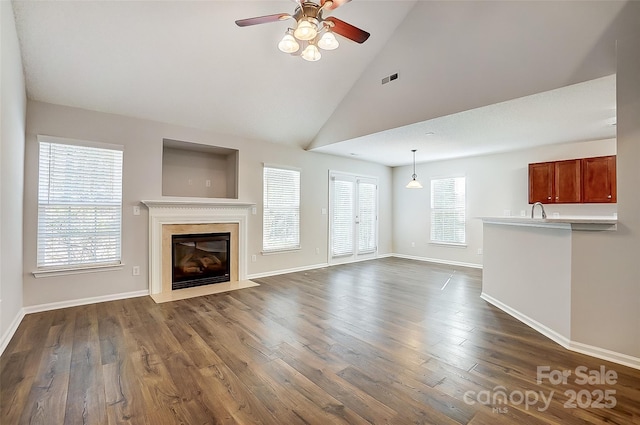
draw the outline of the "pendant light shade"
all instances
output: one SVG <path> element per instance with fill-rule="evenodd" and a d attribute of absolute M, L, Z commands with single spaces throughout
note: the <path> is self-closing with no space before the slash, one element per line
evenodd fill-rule
<path fill-rule="evenodd" d="M 412 178 L 406 186 L 406 188 L 413 189 L 419 189 L 424 188 L 418 180 L 417 181 L 416 168 L 415 155 L 416 149 L 412 149 L 413 155 L 413 171 Z"/>
<path fill-rule="evenodd" d="M 318 47 L 324 50 L 334 50 L 339 47 L 339 43 L 335 36 L 332 32 L 328 31 L 322 36 L 318 42 Z"/>
<path fill-rule="evenodd" d="M 321 54 L 317 47 L 313 44 L 309 44 L 303 51 L 301 55 L 302 58 L 308 61 L 309 61 L 313 62 L 318 60 L 321 58 Z"/>
<path fill-rule="evenodd" d="M 279 50 L 285 53 L 289 53 L 289 54 L 297 52 L 299 49 L 299 44 L 296 40 L 293 35 L 293 30 L 289 29 L 284 36 L 278 45 Z"/>

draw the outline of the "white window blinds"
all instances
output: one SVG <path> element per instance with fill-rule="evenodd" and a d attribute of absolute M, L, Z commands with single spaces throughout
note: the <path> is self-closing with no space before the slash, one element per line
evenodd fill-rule
<path fill-rule="evenodd" d="M 263 176 L 263 251 L 268 252 L 296 249 L 300 248 L 300 222 L 299 218 L 300 202 L 300 172 L 297 170 L 265 166 Z"/>
<path fill-rule="evenodd" d="M 359 224 L 358 229 L 358 253 L 372 252 L 376 250 L 377 210 L 377 189 L 376 184 L 358 180 L 358 206 L 359 210 L 358 215 Z"/>
<path fill-rule="evenodd" d="M 37 267 L 42 268 L 57 268 L 108 265 L 120 264 L 121 256 L 122 176 L 123 151 L 118 149 L 109 149 L 41 141 L 39 155 L 38 225 L 37 244 Z"/>
<path fill-rule="evenodd" d="M 333 188 L 333 206 L 331 250 L 333 257 L 344 256 L 353 254 L 354 214 L 354 185 L 352 181 L 341 180 L 339 177 L 332 180 Z"/>
<path fill-rule="evenodd" d="M 457 177 L 453 178 L 431 179 L 431 236 L 430 238 L 432 242 L 456 244 L 464 244 L 466 239 L 465 228 L 466 209 L 465 202 L 465 177 Z"/>

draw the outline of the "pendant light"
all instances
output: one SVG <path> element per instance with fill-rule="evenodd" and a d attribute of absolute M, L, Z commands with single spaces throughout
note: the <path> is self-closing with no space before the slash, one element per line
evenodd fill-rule
<path fill-rule="evenodd" d="M 415 157 L 416 149 L 412 149 L 413 155 L 413 170 L 412 179 L 406 186 L 406 188 L 413 189 L 420 189 L 424 187 L 421 184 L 417 179 L 416 170 L 416 166 Z"/>

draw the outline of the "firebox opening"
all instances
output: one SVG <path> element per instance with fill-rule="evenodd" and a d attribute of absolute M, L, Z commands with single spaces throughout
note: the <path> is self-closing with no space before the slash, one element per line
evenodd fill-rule
<path fill-rule="evenodd" d="M 231 281 L 230 280 L 230 233 L 212 233 L 208 234 L 188 234 L 172 235 L 172 290 Z"/>

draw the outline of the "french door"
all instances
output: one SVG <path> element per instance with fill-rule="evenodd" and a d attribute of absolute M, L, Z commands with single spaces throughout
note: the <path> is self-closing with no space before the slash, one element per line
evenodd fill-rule
<path fill-rule="evenodd" d="M 329 263 L 334 264 L 350 262 L 375 257 L 377 253 L 378 219 L 378 204 L 377 179 L 332 171 L 330 175 L 329 187 L 330 207 L 329 225 L 330 229 L 329 248 Z"/>

